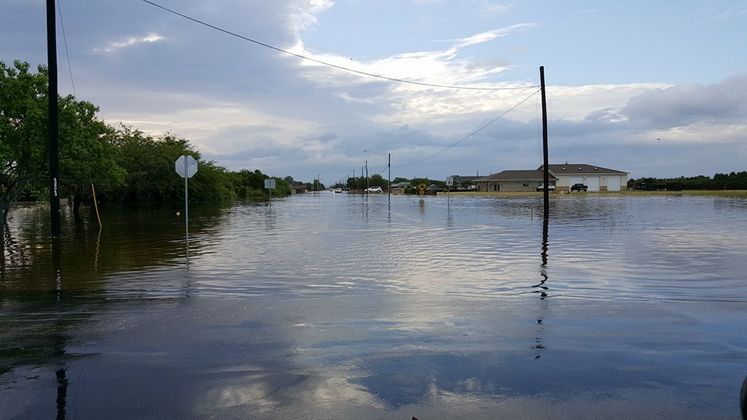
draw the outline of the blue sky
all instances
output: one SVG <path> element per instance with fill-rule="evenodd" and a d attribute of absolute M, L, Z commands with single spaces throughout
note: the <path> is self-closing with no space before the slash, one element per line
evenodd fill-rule
<path fill-rule="evenodd" d="M 219 0 L 158 0 L 160 4 L 226 29 L 303 55 L 372 73 L 430 83 L 497 88 L 538 85 L 538 66 L 546 66 L 551 161 L 593 164 L 628 171 L 631 177 L 693 175 L 746 170 L 747 152 L 747 56 L 742 45 L 747 37 L 747 2 L 734 0 L 659 2 L 526 1 L 522 2 L 410 0 L 362 1 L 297 0 L 259 1 Z M 541 163 L 537 94 L 478 134 L 440 153 L 445 148 L 531 95 L 536 90 L 473 91 L 420 87 L 364 77 L 280 54 L 195 24 L 137 0 L 60 0 L 77 97 L 101 106 L 101 117 L 113 124 L 121 122 L 154 134 L 170 132 L 190 140 L 205 157 L 231 169 L 248 168 L 307 181 L 320 174 L 325 184 L 346 178 L 368 160 L 370 174 L 383 171 L 387 153 L 392 153 L 392 176 L 444 178 L 452 174 L 487 174 L 501 170 L 533 168 Z M 46 64 L 43 0 L 0 0 L 0 60 Z M 63 94 L 73 91 L 61 32 L 59 38 L 59 78 Z"/>

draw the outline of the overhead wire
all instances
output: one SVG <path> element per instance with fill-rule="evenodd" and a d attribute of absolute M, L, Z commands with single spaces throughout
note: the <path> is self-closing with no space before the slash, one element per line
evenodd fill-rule
<path fill-rule="evenodd" d="M 61 7 L 61 0 L 57 0 L 57 7 L 60 20 L 61 27 L 64 43 L 67 60 L 73 95 L 77 97 L 75 85 L 69 52 L 64 23 Z"/>
<path fill-rule="evenodd" d="M 535 85 L 499 87 L 463 86 L 422 82 L 372 73 L 332 63 L 314 58 L 265 43 L 212 24 L 166 7 L 150 0 L 140 0 L 143 2 L 180 17 L 212 29 L 257 45 L 288 55 L 329 67 L 369 77 L 407 84 L 429 87 L 453 89 L 465 90 L 486 91 L 524 90 L 539 87 Z"/>
<path fill-rule="evenodd" d="M 430 159 L 451 148 L 454 147 L 470 138 L 491 125 L 540 92 L 540 88 L 518 102 L 496 117 L 481 126 L 455 142 L 432 154 L 418 160 L 401 165 L 391 166 L 394 168 L 399 168 L 411 166 L 421 163 L 426 160 Z"/>

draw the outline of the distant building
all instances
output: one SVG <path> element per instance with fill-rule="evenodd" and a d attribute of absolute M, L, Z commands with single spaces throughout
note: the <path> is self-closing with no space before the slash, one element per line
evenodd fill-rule
<path fill-rule="evenodd" d="M 536 191 L 539 186 L 543 183 L 544 175 L 542 170 L 505 170 L 498 173 L 490 175 L 486 177 L 478 178 L 472 181 L 477 186 L 479 191 L 484 192 L 513 192 Z M 556 184 L 556 177 L 550 174 L 550 185 Z"/>
<path fill-rule="evenodd" d="M 556 184 L 557 191 L 568 191 L 572 185 L 579 183 L 586 185 L 589 192 L 618 192 L 626 188 L 628 173 L 623 171 L 586 164 L 565 163 L 563 164 L 550 164 L 548 167 L 549 173 L 557 179 Z M 541 173 L 543 170 L 543 165 L 538 168 Z"/>
<path fill-rule="evenodd" d="M 399 183 L 395 183 L 391 184 L 390 188 L 392 194 L 404 194 L 406 190 L 411 185 L 407 182 L 401 182 Z"/>
<path fill-rule="evenodd" d="M 295 194 L 306 193 L 308 189 L 308 187 L 306 183 L 296 181 L 292 181 L 289 186 L 291 193 L 291 194 Z"/>
<path fill-rule="evenodd" d="M 453 188 L 462 188 L 466 187 L 471 184 L 474 184 L 474 181 L 481 178 L 478 176 L 468 176 L 456 175 L 452 175 L 451 177 L 453 181 Z"/>

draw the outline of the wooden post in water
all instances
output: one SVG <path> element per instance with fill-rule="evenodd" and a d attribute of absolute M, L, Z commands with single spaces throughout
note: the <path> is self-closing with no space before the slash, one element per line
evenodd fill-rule
<path fill-rule="evenodd" d="M 50 191 L 51 233 L 53 238 L 59 237 L 61 233 L 61 216 L 59 186 L 59 150 L 58 127 L 58 91 L 56 37 L 56 13 L 54 0 L 46 0 L 47 33 L 48 77 L 48 123 Z"/>
<path fill-rule="evenodd" d="M 549 215 L 549 173 L 548 140 L 547 119 L 546 98 L 545 87 L 544 66 L 540 66 L 541 99 L 542 111 L 542 123 L 543 145 L 543 183 L 544 213 L 544 217 L 546 220 Z"/>

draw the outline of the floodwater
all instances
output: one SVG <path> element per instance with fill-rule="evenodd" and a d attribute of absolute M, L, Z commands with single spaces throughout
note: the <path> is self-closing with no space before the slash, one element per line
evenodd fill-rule
<path fill-rule="evenodd" d="M 549 221 L 543 221 L 541 198 L 424 197 L 375 195 L 365 196 L 325 193 L 300 195 L 267 203 L 238 204 L 227 208 L 191 208 L 189 267 L 185 260 L 183 219 L 174 215 L 180 208 L 104 211 L 101 231 L 92 218 L 75 225 L 68 218 L 58 247 L 50 246 L 47 210 L 43 207 L 15 208 L 0 259 L 0 419 L 237 418 L 419 418 L 739 418 L 738 389 L 747 372 L 747 200 L 710 197 L 575 194 L 552 199 Z"/>

